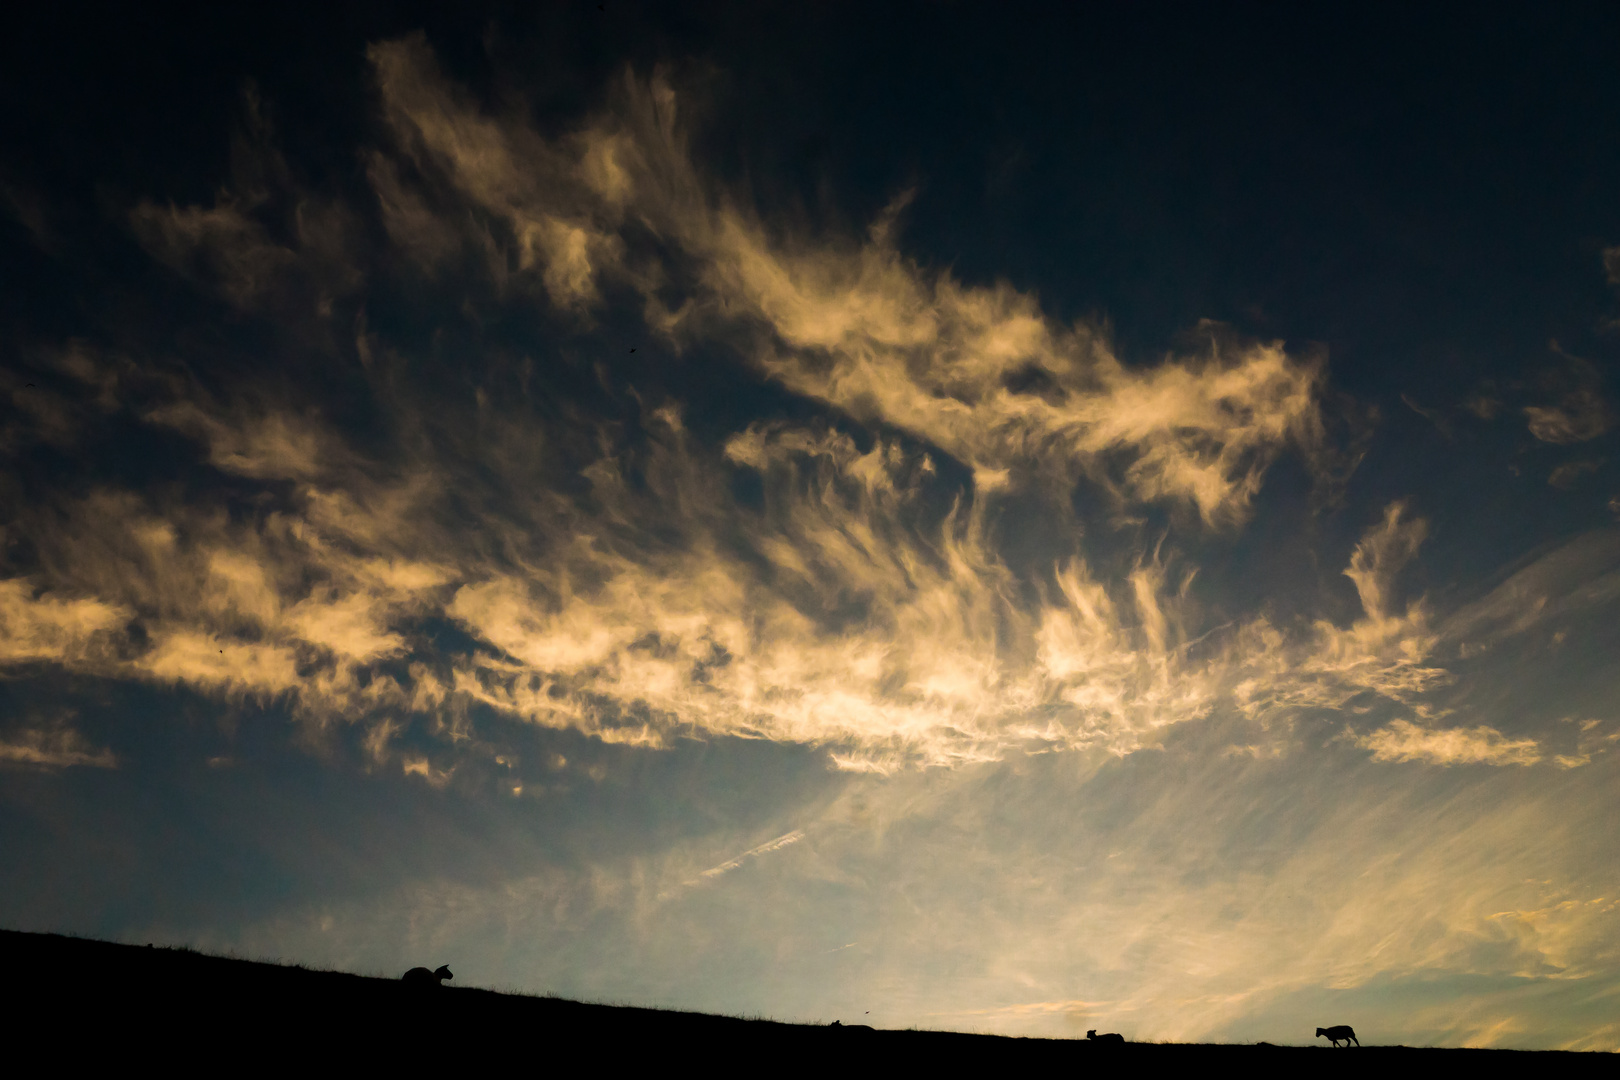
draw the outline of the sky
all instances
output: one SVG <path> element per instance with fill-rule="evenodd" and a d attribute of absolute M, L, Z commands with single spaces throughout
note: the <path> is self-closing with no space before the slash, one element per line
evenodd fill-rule
<path fill-rule="evenodd" d="M 382 973 L 449 963 L 459 984 L 800 1021 L 1075 1037 L 1094 1027 L 1136 1039 L 1310 1043 L 1314 1027 L 1349 1022 L 1366 1043 L 1620 1050 L 1620 75 L 1616 8 L 1161 6 L 1057 14 L 1040 5 L 567 5 L 64 9 L 11 12 L 0 49 L 0 916 L 0 925 Z"/>

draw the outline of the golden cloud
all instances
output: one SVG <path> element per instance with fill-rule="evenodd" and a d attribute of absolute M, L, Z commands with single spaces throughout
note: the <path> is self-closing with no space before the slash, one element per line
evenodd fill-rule
<path fill-rule="evenodd" d="M 1358 739 L 1358 744 L 1373 751 L 1373 760 L 1391 762 L 1416 762 L 1445 765 L 1474 764 L 1503 765 L 1527 765 L 1537 763 L 1542 757 L 1537 741 L 1531 738 L 1511 739 L 1487 725 L 1470 728 L 1426 729 L 1405 720 L 1395 720 L 1386 726 Z"/>
<path fill-rule="evenodd" d="M 1258 613 L 1208 627 L 1190 593 L 1196 569 L 1166 541 L 1110 566 L 1075 548 L 1017 574 L 997 551 L 996 501 L 1033 478 L 1047 495 L 1087 478 L 1124 512 L 1155 501 L 1186 510 L 1185 528 L 1240 525 L 1271 462 L 1290 447 L 1312 459 L 1326 452 L 1319 402 L 1324 368 L 1273 343 L 1236 342 L 1206 325 L 1200 351 L 1127 365 L 1094 325 L 1061 326 L 1011 285 L 970 286 L 907 259 L 896 245 L 898 203 L 861 238 L 780 235 L 692 164 L 667 82 L 627 78 L 608 109 L 572 133 L 546 138 L 518 118 L 487 115 L 440 73 L 419 37 L 371 48 L 388 138 L 366 165 L 388 236 L 427 272 L 458 248 L 482 253 L 502 290 L 535 289 L 567 318 L 587 318 L 611 290 L 639 295 L 644 317 L 675 347 L 720 342 L 752 372 L 826 408 L 822 420 L 754 422 L 706 447 L 685 431 L 678 402 L 646 403 L 634 449 L 616 426 L 579 417 L 542 427 L 531 412 L 478 390 L 472 411 L 408 386 L 389 349 L 359 326 L 357 349 L 396 439 L 365 455 L 315 411 L 250 388 L 226 402 L 175 376 L 138 414 L 149 424 L 193 439 L 220 474 L 276 487 L 268 509 L 236 514 L 166 496 L 99 490 L 28 524 L 44 556 L 38 580 L 0 582 L 1 657 L 185 686 L 221 697 L 287 701 L 302 718 L 363 726 L 369 756 L 382 761 L 414 717 L 449 741 L 449 756 L 489 749 L 468 734 L 470 706 L 635 745 L 662 746 L 678 732 L 820 745 L 839 768 L 873 772 L 993 760 L 1015 749 L 1132 752 L 1223 709 L 1284 732 L 1291 716 L 1372 696 L 1430 718 L 1428 695 L 1448 680 L 1424 603 L 1398 604 L 1394 579 L 1422 542 L 1425 526 L 1396 503 L 1353 552 L 1348 570 L 1364 613 L 1349 625 L 1277 626 Z M 226 220 L 215 211 L 142 209 L 156 252 L 247 231 L 180 224 Z M 282 167 L 261 152 L 262 169 L 236 177 L 240 206 L 268 205 Z M 422 627 L 444 619 L 466 633 L 469 647 L 439 652 Z M 252 267 L 220 255 L 215 268 L 245 304 Z M 740 505 L 731 485 L 743 473 L 758 481 L 761 506 Z M 947 458 L 974 479 L 939 501 Z"/>
<path fill-rule="evenodd" d="M 1212 327 L 1206 352 L 1139 369 L 1125 366 L 1095 327 L 1059 327 L 1041 313 L 1032 297 L 1004 285 L 972 288 L 913 264 L 894 247 L 896 204 L 861 243 L 775 242 L 764 225 L 706 182 L 687 155 L 672 89 L 658 77 L 645 85 L 628 78 L 614 111 L 567 138 L 548 141 L 524 126 L 487 117 L 441 75 L 421 38 L 411 38 L 371 48 L 386 113 L 405 158 L 415 170 L 443 178 L 451 193 L 501 229 L 468 240 L 506 252 L 495 260 L 498 278 L 534 269 L 558 306 L 588 305 L 604 275 L 643 292 L 649 321 L 678 343 L 699 334 L 728 338 L 764 375 L 861 419 L 886 422 L 924 438 L 990 479 L 1012 468 L 1087 474 L 1132 499 L 1185 501 L 1209 522 L 1232 522 L 1244 516 L 1268 464 L 1288 445 L 1313 456 L 1324 438 L 1317 403 L 1322 365 L 1289 356 L 1279 344 L 1224 344 Z M 675 271 L 635 251 L 628 231 L 651 231 L 696 267 L 680 282 Z M 387 207 L 403 206 L 398 169 L 381 169 L 379 197 Z M 676 311 L 662 307 L 661 292 L 674 283 L 686 287 L 688 297 Z M 440 217 L 420 224 L 424 237 L 438 236 L 446 225 Z M 404 231 L 403 211 L 390 211 L 394 227 Z M 1106 464 L 1120 454 L 1130 459 L 1122 469 Z"/>

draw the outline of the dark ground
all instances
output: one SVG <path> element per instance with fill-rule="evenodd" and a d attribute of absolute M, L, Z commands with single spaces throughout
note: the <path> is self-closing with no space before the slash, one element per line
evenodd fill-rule
<path fill-rule="evenodd" d="M 615 1074 L 628 1069 L 701 1069 L 722 1074 L 939 1070 L 946 1074 L 1008 1075 L 1012 1070 L 1113 1068 L 1244 1069 L 1264 1074 L 1305 1069 L 1312 1075 L 1402 1075 L 1460 1070 L 1489 1075 L 1508 1070 L 1588 1070 L 1613 1076 L 1614 1056 L 1605 1054 L 1376 1047 L 1335 1051 L 1328 1048 L 1138 1043 L 1111 1047 L 1078 1040 L 1029 1039 L 941 1032 L 837 1028 L 578 1002 L 458 987 L 418 990 L 392 980 L 211 956 L 180 948 L 142 947 L 52 935 L 0 931 L 0 960 L 10 985 L 0 1024 L 8 1050 L 25 1047 L 69 1067 L 99 1063 L 256 1072 L 287 1060 L 304 1069 L 442 1068 L 475 1073 L 494 1068 Z"/>

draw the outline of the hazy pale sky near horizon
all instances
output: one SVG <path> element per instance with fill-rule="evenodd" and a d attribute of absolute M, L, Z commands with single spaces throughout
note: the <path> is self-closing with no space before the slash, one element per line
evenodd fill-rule
<path fill-rule="evenodd" d="M 210 948 L 373 972 L 449 963 L 458 983 L 790 1019 L 1073 1036 L 1095 1027 L 1142 1039 L 1308 1041 L 1317 1024 L 1351 1023 L 1367 1042 L 1620 1050 L 1620 444 L 1615 433 L 1620 297 L 1620 14 L 1612 6 L 1508 13 L 1149 8 L 1074 16 L 952 4 L 816 7 L 578 4 L 476 10 L 61 12 L 10 17 L 0 163 L 0 926 Z"/>

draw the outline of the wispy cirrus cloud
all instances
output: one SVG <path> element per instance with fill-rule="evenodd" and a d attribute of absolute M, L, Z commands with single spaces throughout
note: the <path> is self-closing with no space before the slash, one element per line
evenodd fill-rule
<path fill-rule="evenodd" d="M 783 239 L 702 175 L 690 159 L 673 89 L 660 76 L 645 84 L 627 77 L 611 110 L 568 137 L 549 142 L 525 127 L 484 116 L 440 72 L 420 38 L 371 48 L 388 119 L 404 158 L 438 199 L 466 203 L 488 224 L 466 235 L 468 243 L 492 249 L 496 276 L 532 274 L 560 307 L 589 305 L 603 280 L 640 292 L 648 323 L 680 344 L 715 337 L 731 342 L 762 374 L 863 420 L 887 423 L 920 436 L 966 463 L 992 488 L 1012 469 L 1082 471 L 1126 499 L 1183 501 L 1212 523 L 1241 519 L 1275 456 L 1290 445 L 1313 457 L 1327 453 L 1318 409 L 1321 363 L 1291 356 L 1278 344 L 1224 343 L 1212 332 L 1202 353 L 1143 368 L 1126 367 L 1094 326 L 1056 326 L 1027 295 L 1006 286 L 970 287 L 916 265 L 896 248 L 901 198 L 862 240 Z M 383 206 L 401 205 L 399 170 L 385 172 Z M 684 257 L 671 261 L 637 240 L 649 234 Z"/>
<path fill-rule="evenodd" d="M 0 581 L 0 662 L 13 663 L 32 661 L 72 662 L 89 656 L 95 649 L 98 636 L 104 637 L 124 622 L 127 612 L 116 606 L 91 597 L 60 597 L 47 591 L 37 592 L 25 578 Z"/>
<path fill-rule="evenodd" d="M 1606 404 L 1595 390 L 1583 389 L 1571 393 L 1556 405 L 1528 406 L 1524 409 L 1531 434 L 1541 441 L 1558 444 L 1570 444 L 1595 439 L 1609 429 L 1609 416 Z"/>
<path fill-rule="evenodd" d="M 1444 648 L 1465 657 L 1479 655 L 1514 637 L 1590 610 L 1598 610 L 1620 596 L 1620 534 L 1610 528 L 1580 534 L 1519 568 L 1478 599 L 1460 607 L 1444 619 L 1438 629 Z"/>
<path fill-rule="evenodd" d="M 633 453 L 611 424 L 582 418 L 546 429 L 479 394 L 474 412 L 428 404 L 362 324 L 355 345 L 397 434 L 393 445 L 362 454 L 313 410 L 259 390 L 225 402 L 184 378 L 161 380 L 136 408 L 142 423 L 189 438 L 219 474 L 276 487 L 266 510 L 229 518 L 192 503 L 99 490 L 28 526 L 48 545 L 43 579 L 72 600 L 19 599 L 19 640 L 38 639 L 68 611 L 128 613 L 116 656 L 77 659 L 64 642 L 31 646 L 39 659 L 236 698 L 291 701 L 308 720 L 364 727 L 370 754 L 386 755 L 402 709 L 440 731 L 464 731 L 468 705 L 649 747 L 683 731 L 825 745 L 840 768 L 871 770 L 994 759 L 1013 745 L 1135 749 L 1218 706 L 1236 660 L 1226 636 L 1204 641 L 1187 611 L 1193 567 L 1147 552 L 1115 583 L 1078 552 L 1058 553 L 1051 574 L 1023 580 L 999 556 L 989 517 L 996 492 L 1034 477 L 1063 485 L 1084 474 L 1121 507 L 1164 501 L 1213 526 L 1240 523 L 1271 460 L 1290 446 L 1310 457 L 1326 452 L 1317 408 L 1321 363 L 1208 331 L 1203 352 L 1130 368 L 1093 326 L 1056 326 L 1030 297 L 1006 286 L 968 287 L 901 255 L 893 212 L 861 240 L 778 236 L 691 162 L 668 84 L 627 79 L 606 111 L 571 134 L 547 139 L 517 120 L 486 115 L 441 75 L 420 38 L 371 49 L 390 142 L 372 153 L 368 172 L 388 236 L 431 275 L 453 249 L 475 253 L 500 291 L 527 290 L 587 323 L 610 288 L 640 295 L 645 320 L 677 348 L 720 342 L 759 377 L 833 409 L 821 423 L 753 423 L 715 447 L 695 442 L 674 403 L 647 412 Z M 326 204 L 301 197 L 252 97 L 230 184 L 211 208 L 138 205 L 131 221 L 153 256 L 243 309 L 324 311 L 362 272 L 344 262 L 345 228 L 320 231 L 303 218 Z M 445 618 L 469 633 L 474 647 L 449 654 L 425 648 L 424 624 Z M 753 474 L 766 500 L 759 510 L 738 506 L 730 489 L 739 473 Z M 943 493 L 935 456 L 966 466 L 973 484 Z M 560 454 L 576 458 L 585 500 L 558 487 Z M 492 501 L 467 504 L 475 472 Z M 472 451 L 455 425 L 485 433 Z"/>
<path fill-rule="evenodd" d="M 1602 462 L 1593 460 L 1582 460 L 1562 464 L 1556 467 L 1549 473 L 1548 481 L 1551 486 L 1563 490 L 1573 488 L 1585 474 L 1597 471 Z"/>
<path fill-rule="evenodd" d="M 230 518 L 192 503 L 100 490 L 29 525 L 49 548 L 37 585 L 12 584 L 18 655 L 235 698 L 291 701 L 309 722 L 360 727 L 376 761 L 411 724 L 442 734 L 438 776 L 461 754 L 493 752 L 468 732 L 470 707 L 631 745 L 663 746 L 679 732 L 821 745 L 839 768 L 860 772 L 994 760 L 1013 748 L 1139 750 L 1180 726 L 1231 709 L 1266 728 L 1367 695 L 1429 715 L 1428 695 L 1448 681 L 1423 602 L 1398 605 L 1394 579 L 1422 542 L 1425 526 L 1397 503 L 1353 552 L 1348 570 L 1364 614 L 1349 625 L 1276 626 L 1261 611 L 1207 626 L 1192 590 L 1198 567 L 1162 539 L 1121 565 L 1072 547 L 1019 572 L 999 552 L 997 499 L 1028 487 L 1056 510 L 1080 478 L 1127 511 L 1158 504 L 1183 512 L 1181 535 L 1241 526 L 1270 463 L 1289 448 L 1326 469 L 1321 362 L 1203 327 L 1203 351 L 1127 366 L 1093 325 L 1060 326 L 1010 285 L 968 286 L 906 258 L 898 247 L 899 202 L 862 237 L 785 235 L 705 176 L 690 158 L 670 85 L 627 77 L 605 112 L 560 137 L 479 110 L 415 37 L 371 48 L 388 136 L 367 167 L 387 235 L 431 280 L 453 249 L 473 253 L 503 295 L 529 289 L 587 332 L 610 292 L 639 296 L 643 319 L 677 349 L 723 346 L 753 375 L 828 409 L 818 421 L 757 421 L 708 444 L 687 430 L 678 401 L 643 407 L 632 441 L 616 419 L 536 417 L 528 392 L 500 401 L 479 387 L 466 404 L 413 384 L 399 348 L 357 320 L 354 348 L 390 434 L 361 450 L 314 406 L 261 388 L 225 400 L 180 377 L 159 381 L 134 408 L 143 424 L 188 438 L 218 474 L 265 485 L 263 509 Z M 220 252 L 187 265 L 237 306 L 286 306 L 256 267 L 257 232 L 181 228 L 215 211 L 143 207 L 136 214 L 160 261 L 175 243 Z M 269 213 L 292 183 L 254 102 L 239 151 L 230 213 Z M 107 656 L 73 653 L 65 622 L 102 619 L 79 636 L 114 632 L 114 611 L 129 626 Z M 469 635 L 456 650 L 433 648 L 427 627 L 438 619 Z M 316 279 L 338 249 L 293 253 Z M 748 475 L 763 500 L 739 503 L 733 486 Z M 326 277 L 358 287 L 354 267 Z"/>
<path fill-rule="evenodd" d="M 804 835 L 803 830 L 796 830 L 757 846 L 732 859 L 703 871 L 700 875 L 700 879 L 711 879 L 730 872 L 741 867 L 746 861 L 781 849 L 802 839 Z"/>
<path fill-rule="evenodd" d="M 1406 720 L 1395 720 L 1388 725 L 1359 738 L 1358 744 L 1373 751 L 1373 760 L 1391 762 L 1416 762 L 1445 765 L 1472 764 L 1505 765 L 1531 765 L 1542 759 L 1537 741 L 1531 738 L 1511 739 L 1489 726 L 1441 729 L 1420 727 Z"/>
<path fill-rule="evenodd" d="M 1545 389 L 1554 391 L 1558 396 L 1554 402 L 1527 406 L 1523 410 L 1531 434 L 1540 441 L 1564 445 L 1586 442 L 1600 437 L 1610 429 L 1612 422 L 1612 409 L 1602 390 L 1598 369 L 1588 361 L 1565 355 L 1565 369 L 1544 375 Z M 1555 341 L 1554 350 L 1560 352 Z"/>
<path fill-rule="evenodd" d="M 118 758 L 109 748 L 93 746 L 81 733 L 62 723 L 52 725 L 25 728 L 0 735 L 0 763 L 50 770 L 73 767 L 112 769 L 118 767 Z"/>
<path fill-rule="evenodd" d="M 220 187 L 212 206 L 179 206 L 143 200 L 130 210 L 128 221 L 135 237 L 157 262 L 242 309 L 285 308 L 289 301 L 329 314 L 335 297 L 353 292 L 362 282 L 360 270 L 355 264 L 355 220 L 342 203 L 300 187 L 274 143 L 274 129 L 265 104 L 251 85 L 245 95 L 244 122 L 232 141 L 232 182 Z"/>

